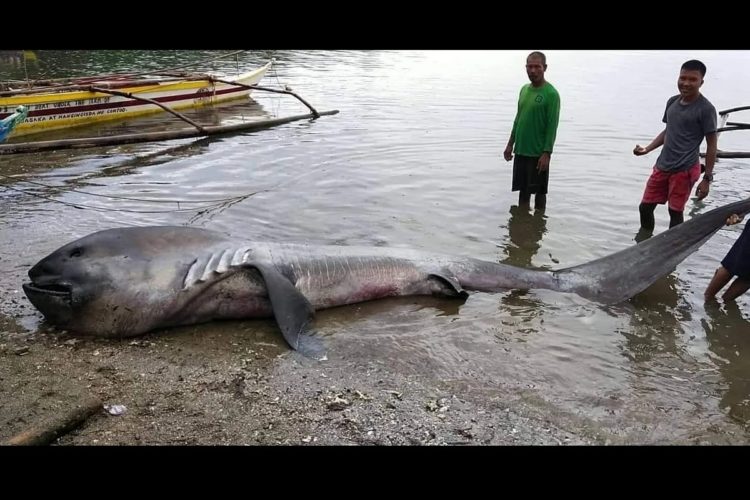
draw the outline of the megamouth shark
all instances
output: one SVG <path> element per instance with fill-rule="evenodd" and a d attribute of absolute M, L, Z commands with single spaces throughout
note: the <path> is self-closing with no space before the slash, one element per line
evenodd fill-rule
<path fill-rule="evenodd" d="M 312 337 L 311 322 L 315 310 L 393 296 L 428 295 L 465 298 L 468 291 L 497 292 L 512 289 L 546 289 L 573 293 L 606 305 L 629 299 L 669 272 L 715 233 L 732 213 L 744 215 L 750 211 L 750 199 L 719 207 L 631 247 L 591 262 L 559 270 L 527 269 L 478 259 L 395 248 L 285 244 L 237 240 L 218 232 L 200 228 L 167 226 L 118 228 L 99 231 L 67 244 L 35 264 L 28 272 L 31 282 L 22 285 L 28 298 L 50 323 L 75 333 L 107 337 L 127 337 L 166 327 L 226 319 L 274 317 L 286 341 L 293 348 L 312 355 L 321 352 L 321 344 Z"/>

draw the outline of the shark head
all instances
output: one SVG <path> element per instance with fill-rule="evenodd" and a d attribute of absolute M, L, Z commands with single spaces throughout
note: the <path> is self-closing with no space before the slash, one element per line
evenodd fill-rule
<path fill-rule="evenodd" d="M 79 333 L 111 337 L 136 335 L 168 322 L 169 317 L 190 298 L 182 288 L 189 268 L 195 261 L 195 248 L 223 239 L 220 234 L 200 229 L 181 227 L 150 227 L 109 229 L 91 234 L 59 248 L 41 260 L 28 271 L 30 282 L 23 284 L 24 292 L 31 302 L 53 325 Z"/>

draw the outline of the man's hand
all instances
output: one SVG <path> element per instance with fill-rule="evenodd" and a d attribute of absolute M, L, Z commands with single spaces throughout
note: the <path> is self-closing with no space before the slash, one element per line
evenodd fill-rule
<path fill-rule="evenodd" d="M 512 150 L 512 146 L 508 146 L 504 151 L 503 155 L 505 160 L 508 161 L 510 161 L 513 157 Z"/>
<path fill-rule="evenodd" d="M 731 216 L 727 218 L 726 223 L 726 225 L 733 225 L 738 223 L 742 221 L 744 217 L 742 217 L 737 214 L 732 214 Z"/>
<path fill-rule="evenodd" d="M 537 169 L 539 172 L 543 172 L 548 171 L 549 168 L 550 156 L 548 153 L 543 153 L 538 160 Z"/>
<path fill-rule="evenodd" d="M 648 150 L 646 148 L 639 145 L 636 145 L 633 151 L 633 154 L 637 156 L 641 156 L 647 154 Z"/>
<path fill-rule="evenodd" d="M 703 179 L 698 185 L 695 193 L 698 199 L 701 200 L 705 198 L 709 193 L 710 188 L 710 184 L 707 180 Z"/>

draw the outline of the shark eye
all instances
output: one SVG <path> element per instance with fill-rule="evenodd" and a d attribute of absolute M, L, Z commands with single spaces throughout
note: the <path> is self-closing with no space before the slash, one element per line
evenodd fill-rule
<path fill-rule="evenodd" d="M 76 257 L 80 257 L 82 254 L 83 253 L 81 248 L 76 248 L 72 250 L 69 256 L 72 258 Z"/>

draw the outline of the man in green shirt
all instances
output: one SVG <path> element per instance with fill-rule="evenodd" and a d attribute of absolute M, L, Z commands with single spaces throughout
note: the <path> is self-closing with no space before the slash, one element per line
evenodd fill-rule
<path fill-rule="evenodd" d="M 519 191 L 519 206 L 528 206 L 531 194 L 535 194 L 535 209 L 541 210 L 545 208 L 548 185 L 550 157 L 552 153 L 559 121 L 560 99 L 558 92 L 543 76 L 547 68 L 546 57 L 543 53 L 535 51 L 527 56 L 526 71 L 531 83 L 523 86 L 520 92 L 517 112 L 510 137 L 503 156 L 507 162 L 512 159 L 515 145 L 515 159 L 513 165 L 512 191 Z"/>

